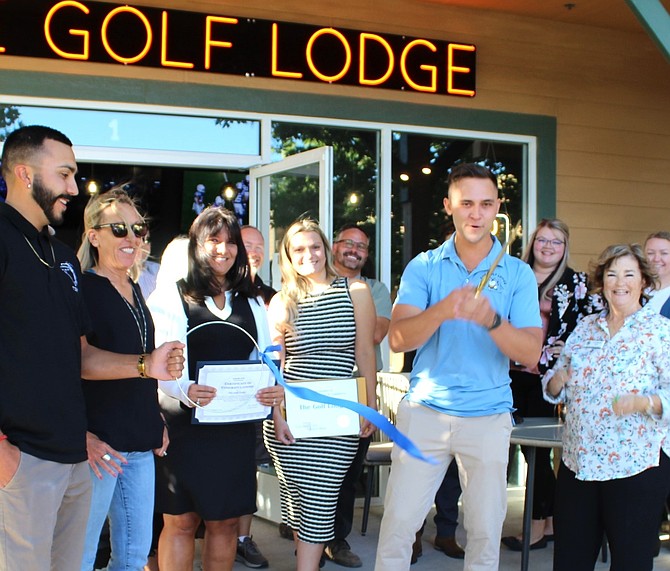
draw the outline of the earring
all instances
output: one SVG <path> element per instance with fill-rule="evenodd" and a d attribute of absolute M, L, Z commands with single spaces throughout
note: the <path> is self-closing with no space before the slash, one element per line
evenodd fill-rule
<path fill-rule="evenodd" d="M 32 185 L 30 184 L 32 183 L 28 183 L 27 186 L 28 189 L 30 189 Z"/>

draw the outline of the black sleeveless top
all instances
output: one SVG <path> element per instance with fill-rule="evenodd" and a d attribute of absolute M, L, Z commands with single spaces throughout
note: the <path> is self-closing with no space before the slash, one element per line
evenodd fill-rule
<path fill-rule="evenodd" d="M 232 312 L 225 322 L 216 316 L 203 304 L 197 304 L 184 300 L 187 310 L 189 332 L 198 326 L 206 323 L 210 323 L 187 336 L 189 377 L 195 380 L 197 361 L 213 361 L 246 360 L 255 347 L 251 339 L 236 327 L 218 324 L 227 322 L 241 327 L 250 334 L 252 338 L 257 340 L 258 336 L 254 316 L 249 303 L 249 299 L 236 294 L 232 299 Z"/>
<path fill-rule="evenodd" d="M 195 303 L 182 298 L 183 307 L 187 317 L 188 325 L 187 349 L 189 378 L 195 381 L 198 361 L 228 361 L 247 360 L 256 346 L 247 335 L 236 327 L 221 324 L 227 322 L 238 326 L 246 331 L 257 341 L 258 335 L 254 315 L 250 305 L 256 301 L 233 293 L 231 301 L 231 313 L 225 321 L 212 313 L 204 303 Z M 159 395 L 160 403 L 172 432 L 176 425 L 190 425 L 193 409 L 173 398 Z M 198 426 L 200 433 L 209 428 L 215 427 Z M 197 326 L 210 323 L 191 333 Z M 181 295 L 182 289 L 182 281 L 178 285 Z"/>

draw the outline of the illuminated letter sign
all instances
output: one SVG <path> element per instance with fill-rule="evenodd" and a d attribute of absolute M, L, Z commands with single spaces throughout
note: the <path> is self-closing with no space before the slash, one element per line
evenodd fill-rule
<path fill-rule="evenodd" d="M 75 7 L 88 15 L 90 11 L 86 6 L 78 2 L 67 0 L 55 4 L 48 12 L 44 21 L 44 33 L 48 44 L 54 52 L 65 59 L 88 60 L 89 56 L 89 43 L 90 33 L 84 30 L 70 29 L 69 33 L 74 36 L 83 36 L 83 49 L 81 53 L 75 53 L 67 52 L 59 48 L 52 39 L 51 28 L 51 23 L 54 16 L 58 11 L 65 7 Z"/>
<path fill-rule="evenodd" d="M 276 77 L 292 78 L 299 79 L 303 77 L 303 74 L 298 72 L 282 71 L 278 69 L 278 25 L 275 23 L 272 24 L 272 50 L 271 54 L 272 63 L 271 74 Z"/>
<path fill-rule="evenodd" d="M 368 85 L 373 86 L 383 84 L 391 75 L 393 71 L 395 60 L 393 51 L 389 43 L 383 38 L 377 34 L 365 33 L 360 33 L 359 62 L 359 81 L 361 85 Z M 365 76 L 366 68 L 366 43 L 369 39 L 379 43 L 385 50 L 388 56 L 388 65 L 383 75 L 376 79 L 372 79 Z"/>
<path fill-rule="evenodd" d="M 163 11 L 162 14 L 161 43 L 161 65 L 168 67 L 172 67 L 188 69 L 193 69 L 194 63 L 171 61 L 167 59 L 167 49 L 168 27 L 168 15 L 167 11 Z"/>
<path fill-rule="evenodd" d="M 459 89 L 454 86 L 454 73 L 470 73 L 470 68 L 455 66 L 453 61 L 454 59 L 454 51 L 459 50 L 468 52 L 472 52 L 476 49 L 472 45 L 450 44 L 448 48 L 447 79 L 448 78 L 447 90 L 449 94 L 464 95 L 471 97 L 475 96 L 475 90 Z"/>
<path fill-rule="evenodd" d="M 213 16 L 207 16 L 206 21 L 205 57 L 205 69 L 208 70 L 211 68 L 211 47 L 231 48 L 233 45 L 230 41 L 212 40 L 212 23 L 218 23 L 237 24 L 238 20 L 234 18 L 230 18 Z"/>
<path fill-rule="evenodd" d="M 435 45 L 425 40 L 415 40 L 409 43 L 408 43 L 402 53 L 400 62 L 402 75 L 410 86 L 417 91 L 436 92 L 437 86 L 437 67 L 433 65 L 420 64 L 419 68 L 425 71 L 429 71 L 431 80 L 429 85 L 424 85 L 416 83 L 410 76 L 407 67 L 407 60 L 411 50 L 417 46 L 426 46 L 431 52 L 436 52 L 437 49 Z"/>
<path fill-rule="evenodd" d="M 476 93 L 476 47 L 472 44 L 330 27 L 235 17 L 229 14 L 193 12 L 82 0 L 0 0 L 0 58 L 6 55 L 80 61 L 114 65 L 118 64 L 232 75 L 399 90 L 459 97 L 474 97 Z"/>
<path fill-rule="evenodd" d="M 335 82 L 341 79 L 350 70 L 352 56 L 350 47 L 346 39 L 342 33 L 332 28 L 325 28 L 317 31 L 310 38 L 306 50 L 306 55 L 309 68 L 316 77 L 326 82 Z M 345 54 L 345 60 L 344 64 L 339 72 L 331 76 L 326 75 L 320 72 L 314 62 L 312 54 L 316 40 L 321 36 L 326 34 L 331 35 L 337 38 L 342 44 Z"/>
<path fill-rule="evenodd" d="M 142 12 L 134 8 L 126 6 L 122 6 L 111 11 L 105 18 L 102 24 L 101 32 L 102 42 L 108 54 L 115 60 L 124 64 L 130 64 L 135 63 L 143 59 L 146 55 L 151 47 L 153 36 L 151 26 L 149 22 Z M 115 16 L 124 12 L 136 15 L 143 25 L 146 31 L 146 41 L 144 46 L 138 54 L 132 57 L 123 57 L 115 52 L 109 43 L 107 31 L 110 23 Z"/>

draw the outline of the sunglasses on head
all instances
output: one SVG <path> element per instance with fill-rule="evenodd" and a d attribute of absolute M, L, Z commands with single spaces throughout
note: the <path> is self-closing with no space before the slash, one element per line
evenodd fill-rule
<path fill-rule="evenodd" d="M 116 238 L 125 238 L 128 234 L 128 224 L 121 222 L 117 223 L 112 223 L 100 224 L 93 227 L 93 229 L 99 229 L 109 227 Z M 139 222 L 130 225 L 130 228 L 135 236 L 142 238 L 146 236 L 148 232 L 148 225 L 144 222 Z"/>

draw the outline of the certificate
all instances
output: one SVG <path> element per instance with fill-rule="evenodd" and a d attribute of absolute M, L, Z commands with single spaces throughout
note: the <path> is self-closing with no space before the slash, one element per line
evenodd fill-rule
<path fill-rule="evenodd" d="M 192 424 L 200 424 L 232 423 L 262 420 L 270 414 L 271 407 L 264 406 L 257 401 L 255 395 L 259 389 L 274 385 L 275 379 L 268 366 L 258 361 L 219 361 L 217 362 L 198 362 L 197 384 L 214 387 L 217 391 L 216 396 L 207 406 L 194 408 L 193 413 Z"/>
<path fill-rule="evenodd" d="M 298 397 L 286 390 L 285 394 L 286 412 L 286 418 L 292 434 L 295 438 L 336 436 L 355 435 L 359 434 L 361 425 L 358 413 L 343 407 L 306 400 Z M 350 378 L 346 379 L 298 381 L 289 382 L 290 387 L 301 387 L 311 389 L 325 396 L 356 402 L 366 403 L 366 387 L 364 378 Z"/>

